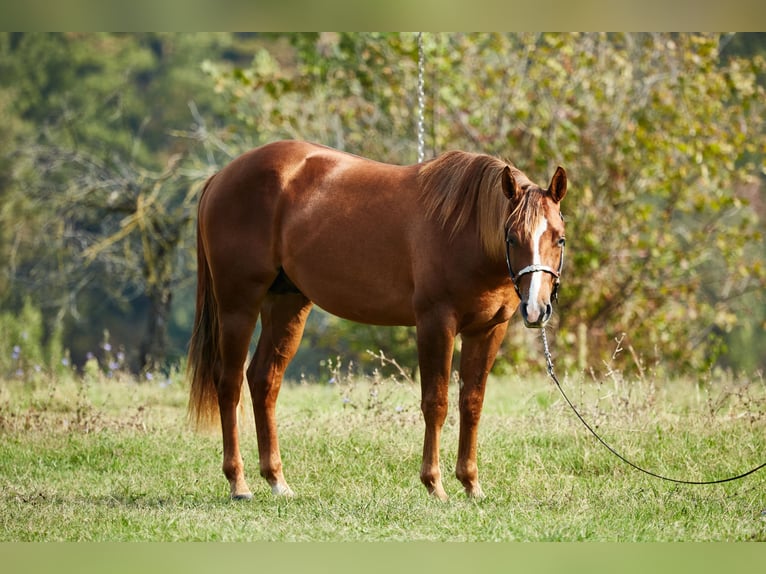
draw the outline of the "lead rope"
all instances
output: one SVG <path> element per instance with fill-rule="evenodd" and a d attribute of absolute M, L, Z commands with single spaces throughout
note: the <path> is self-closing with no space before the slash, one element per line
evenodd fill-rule
<path fill-rule="evenodd" d="M 425 106 L 424 79 L 424 69 L 425 61 L 422 36 L 422 32 L 418 32 L 417 36 L 418 56 L 418 74 L 417 87 L 418 107 L 417 130 L 417 142 L 418 148 L 417 153 L 418 163 L 423 163 L 425 156 L 425 138 L 424 134 L 425 130 L 424 120 Z"/>
<path fill-rule="evenodd" d="M 694 481 L 671 478 L 649 471 L 635 464 L 619 453 L 602 439 L 584 419 L 567 396 L 554 372 L 554 367 L 552 357 L 549 348 L 545 328 L 541 328 L 544 352 L 547 365 L 547 372 L 558 388 L 563 397 L 575 414 L 591 434 L 606 448 L 613 454 L 627 464 L 637 470 L 650 476 L 663 480 L 676 483 L 694 485 L 704 485 L 724 483 L 740 479 L 754 473 L 762 468 L 766 467 L 766 462 L 748 471 L 738 475 L 722 479 L 707 481 Z"/>

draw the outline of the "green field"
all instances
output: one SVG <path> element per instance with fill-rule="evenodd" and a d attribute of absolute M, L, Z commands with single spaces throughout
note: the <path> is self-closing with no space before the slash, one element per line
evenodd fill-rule
<path fill-rule="evenodd" d="M 84 380 L 0 381 L 0 541 L 585 541 L 766 541 L 766 470 L 722 486 L 680 486 L 643 476 L 612 456 L 587 433 L 546 378 L 527 380 L 513 375 L 490 380 L 480 432 L 479 471 L 486 499 L 467 500 L 453 475 L 457 441 L 456 384 L 442 441 L 442 465 L 450 500 L 445 504 L 429 498 L 418 480 L 422 435 L 418 388 L 409 382 L 341 377 L 333 383 L 289 384 L 283 389 L 278 406 L 285 475 L 297 497 L 277 499 L 257 473 L 257 451 L 251 414 L 246 410 L 242 425 L 246 471 L 255 496 L 249 503 L 228 501 L 228 486 L 220 470 L 221 447 L 218 433 L 198 434 L 186 425 L 186 387 L 179 376 L 160 383 L 87 376 Z M 583 413 L 618 450 L 655 471 L 687 479 L 718 479 L 760 464 L 766 457 L 766 385 L 761 378 L 659 381 L 613 379 L 600 383 L 579 376 L 563 377 L 564 387 Z"/>

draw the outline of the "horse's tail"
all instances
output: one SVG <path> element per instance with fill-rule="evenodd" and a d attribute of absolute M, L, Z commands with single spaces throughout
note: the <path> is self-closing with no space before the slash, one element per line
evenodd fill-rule
<path fill-rule="evenodd" d="M 188 354 L 187 375 L 190 380 L 190 394 L 188 408 L 189 419 L 198 429 L 213 426 L 219 419 L 218 403 L 215 382 L 221 366 L 221 357 L 219 343 L 220 328 L 217 303 L 213 293 L 211 272 L 201 236 L 198 216 L 197 229 L 197 257 L 198 269 L 195 319 Z M 205 183 L 200 198 L 204 195 L 214 176 Z"/>

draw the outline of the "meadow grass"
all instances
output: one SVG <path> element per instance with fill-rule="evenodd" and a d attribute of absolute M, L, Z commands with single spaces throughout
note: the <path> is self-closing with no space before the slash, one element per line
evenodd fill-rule
<path fill-rule="evenodd" d="M 714 486 L 683 486 L 658 481 L 629 468 L 590 437 L 547 379 L 510 376 L 490 380 L 480 432 L 479 471 L 486 499 L 467 500 L 454 474 L 457 439 L 457 385 L 452 383 L 450 410 L 442 438 L 442 470 L 450 500 L 444 504 L 428 497 L 418 478 L 423 430 L 417 385 L 395 379 L 339 377 L 333 383 L 286 383 L 279 399 L 278 416 L 286 478 L 298 496 L 291 499 L 275 498 L 257 472 L 257 447 L 248 403 L 241 423 L 246 471 L 255 497 L 247 503 L 228 500 L 228 486 L 220 470 L 221 452 L 219 432 L 195 433 L 186 423 L 186 387 L 179 376 L 162 384 L 129 380 L 39 378 L 35 383 L 0 380 L 0 541 L 766 541 L 766 469 L 740 481 Z M 655 471 L 686 479 L 715 479 L 761 464 L 766 456 L 766 388 L 761 378 L 698 381 L 593 380 L 576 376 L 562 378 L 566 390 L 588 420 L 622 453 Z"/>

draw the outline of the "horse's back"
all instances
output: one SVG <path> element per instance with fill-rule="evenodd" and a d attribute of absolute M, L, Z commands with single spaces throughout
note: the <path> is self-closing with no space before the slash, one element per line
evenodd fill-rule
<path fill-rule="evenodd" d="M 318 144 L 294 140 L 284 140 L 266 144 L 244 153 L 233 160 L 216 174 L 213 182 L 217 195 L 225 195 L 229 199 L 236 195 L 241 201 L 243 195 L 276 195 L 309 194 L 316 191 L 331 192 L 337 195 L 346 192 L 378 191 L 383 193 L 390 191 L 398 192 L 395 186 L 415 173 L 412 166 L 405 167 L 382 163 Z M 356 196 L 358 201 L 364 201 L 364 196 Z"/>
<path fill-rule="evenodd" d="M 266 237 L 275 239 L 286 211 L 299 196 L 309 194 L 326 178 L 326 174 L 336 162 L 332 157 L 343 155 L 329 148 L 306 142 L 286 140 L 270 143 L 253 149 L 238 156 L 212 177 L 200 201 L 199 212 L 200 225 L 204 238 L 225 235 L 230 237 L 232 243 L 236 241 L 248 244 L 256 243 L 264 244 Z M 265 235 L 257 242 L 253 235 Z M 219 244 L 226 241 L 218 240 Z"/>

